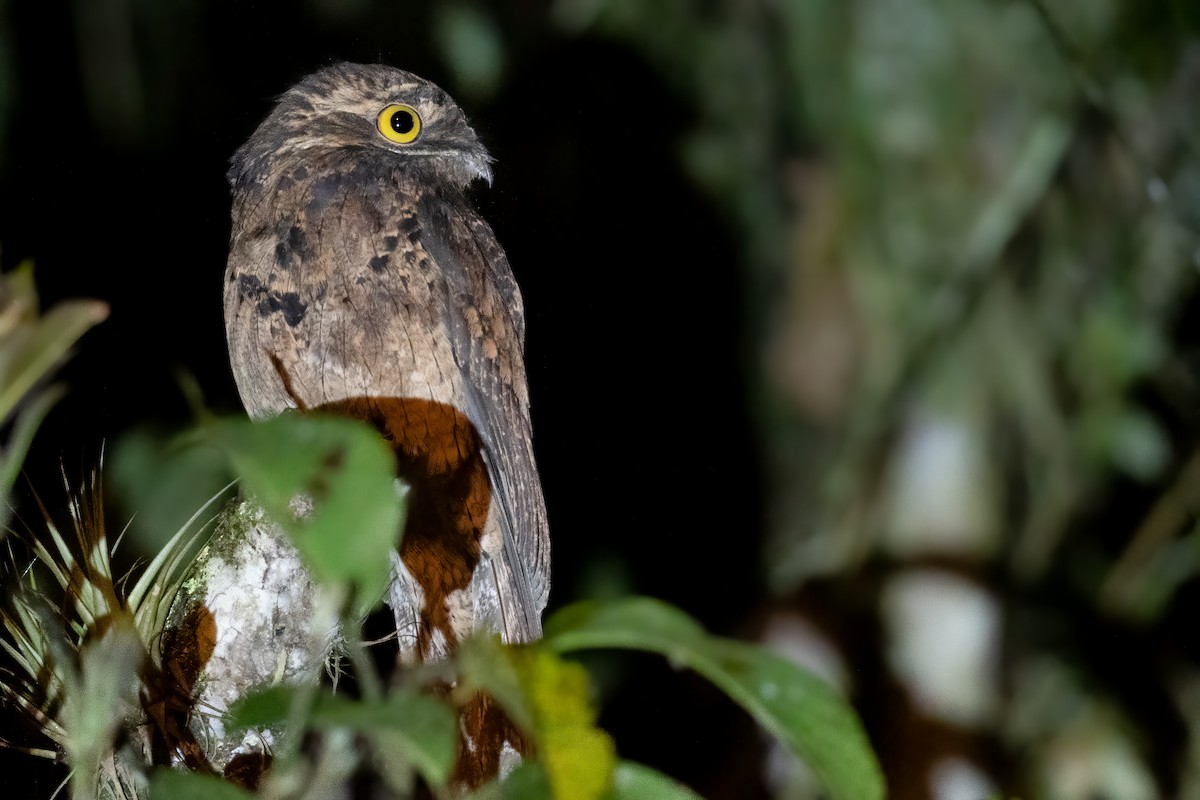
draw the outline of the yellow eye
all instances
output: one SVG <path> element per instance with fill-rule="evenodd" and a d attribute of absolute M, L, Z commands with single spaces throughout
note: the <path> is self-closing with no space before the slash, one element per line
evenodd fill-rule
<path fill-rule="evenodd" d="M 402 144 L 410 143 L 417 139 L 421 130 L 421 120 L 417 111 L 410 106 L 402 104 L 388 104 L 379 114 L 377 118 L 377 127 L 381 134 L 391 141 Z"/>

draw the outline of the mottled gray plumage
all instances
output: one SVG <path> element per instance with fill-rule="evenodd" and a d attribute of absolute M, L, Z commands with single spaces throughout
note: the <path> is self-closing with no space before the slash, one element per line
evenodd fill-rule
<path fill-rule="evenodd" d="M 481 627 L 500 631 L 509 642 L 537 639 L 549 588 L 549 543 L 543 498 L 533 458 L 523 348 L 523 304 L 507 260 L 489 227 L 470 206 L 463 191 L 475 179 L 491 180 L 490 158 L 456 104 L 440 88 L 410 73 L 379 65 L 336 64 L 309 76 L 279 98 L 277 106 L 234 157 L 229 175 L 234 194 L 232 239 L 225 284 L 225 315 L 232 366 L 242 399 L 252 418 L 268 418 L 290 407 L 347 414 L 373 422 L 395 445 L 400 473 L 414 486 L 393 603 L 401 633 L 415 633 L 413 657 L 430 658 L 445 652 L 467 631 Z M 410 143 L 395 143 L 381 133 L 380 111 L 395 102 L 412 107 L 420 116 L 419 136 Z M 401 609 L 407 596 L 419 597 L 420 608 Z"/>

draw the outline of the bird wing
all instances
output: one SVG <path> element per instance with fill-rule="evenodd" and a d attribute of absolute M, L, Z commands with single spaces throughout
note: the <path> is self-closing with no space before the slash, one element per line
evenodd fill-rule
<path fill-rule="evenodd" d="M 524 318 L 520 294 L 505 254 L 486 221 L 457 205 L 453 208 L 433 196 L 420 202 L 421 244 L 441 267 L 447 287 L 450 344 L 463 377 L 464 411 L 479 433 L 500 527 L 501 541 L 499 564 L 493 559 L 510 640 L 538 639 L 541 631 L 540 613 L 547 603 L 549 588 L 549 534 L 543 495 L 534 460 L 524 359 Z"/>

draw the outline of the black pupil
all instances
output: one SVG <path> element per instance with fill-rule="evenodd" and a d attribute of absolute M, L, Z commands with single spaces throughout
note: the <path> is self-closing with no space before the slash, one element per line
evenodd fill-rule
<path fill-rule="evenodd" d="M 394 112 L 390 119 L 390 123 L 393 130 L 400 134 L 407 134 L 411 132 L 415 126 L 415 119 L 411 112 L 403 110 L 399 110 Z"/>

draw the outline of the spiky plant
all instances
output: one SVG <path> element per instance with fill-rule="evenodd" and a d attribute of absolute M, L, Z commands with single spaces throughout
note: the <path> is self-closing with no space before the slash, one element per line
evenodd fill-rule
<path fill-rule="evenodd" d="M 112 555 L 120 541 L 108 542 L 99 473 L 95 471 L 78 492 L 67 486 L 71 534 L 63 534 L 44 505 L 39 503 L 45 533 L 26 537 L 33 556 L 28 564 L 21 561 L 10 543 L 3 581 L 12 591 L 5 606 L 0 606 L 0 621 L 8 635 L 0 641 L 16 668 L 0 680 L 0 690 L 30 717 L 55 746 L 25 748 L 27 752 L 68 763 L 72 770 L 72 793 L 76 798 L 137 796 L 139 769 L 131 768 L 148 762 L 156 734 L 171 742 L 167 712 L 176 688 L 161 658 L 160 640 L 172 603 L 178 593 L 200 536 L 210 527 L 215 515 L 201 521 L 221 495 L 214 496 L 173 535 L 152 560 L 121 581 L 113 573 Z M 120 747 L 131 748 L 138 757 L 130 761 L 121 757 Z M 51 603 L 51 593 L 62 598 L 58 605 Z"/>

